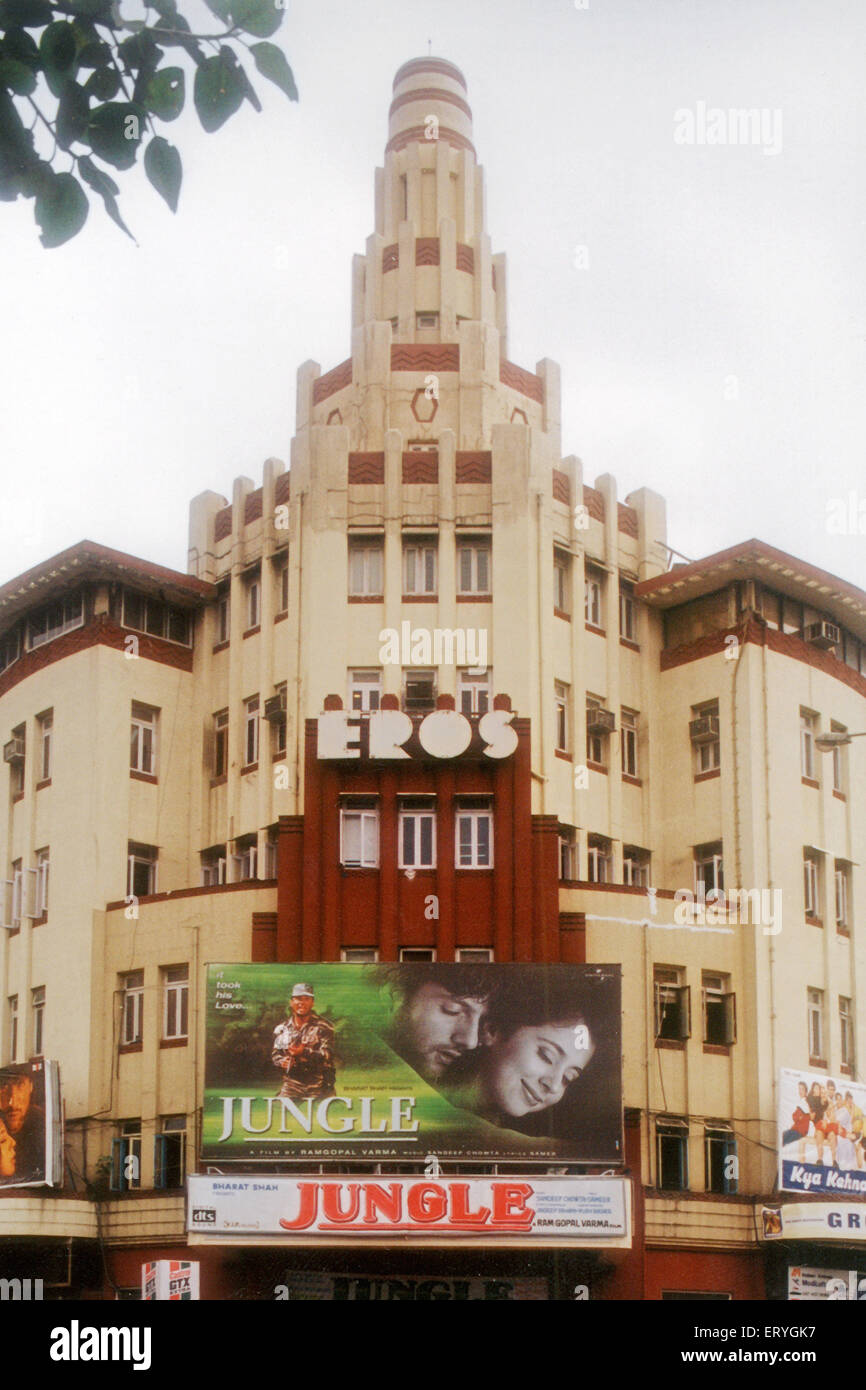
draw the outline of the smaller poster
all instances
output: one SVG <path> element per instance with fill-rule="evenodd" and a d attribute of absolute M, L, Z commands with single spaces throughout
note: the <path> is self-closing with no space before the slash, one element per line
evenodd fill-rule
<path fill-rule="evenodd" d="M 855 1271 L 796 1266 L 789 1267 L 788 1294 L 789 1301 L 814 1301 L 853 1300 L 857 1298 L 858 1277 Z"/>
<path fill-rule="evenodd" d="M 199 1299 L 199 1263 L 180 1260 L 163 1260 L 142 1264 L 142 1301 L 190 1301 Z"/>
<path fill-rule="evenodd" d="M 780 1167 L 779 1188 L 783 1191 L 826 1194 L 830 1196 L 866 1195 L 866 1088 L 844 1076 L 836 1078 L 782 1068 L 779 1086 L 778 1141 Z"/>
<path fill-rule="evenodd" d="M 38 1059 L 26 1063 L 8 1064 L 0 1069 L 0 1187 L 53 1186 L 62 1184 L 62 1133 L 58 1066 L 56 1062 Z"/>
<path fill-rule="evenodd" d="M 837 1241 L 860 1246 L 866 1236 L 866 1204 L 828 1202 L 814 1203 L 792 1203 L 762 1208 L 762 1235 L 764 1239 Z"/>

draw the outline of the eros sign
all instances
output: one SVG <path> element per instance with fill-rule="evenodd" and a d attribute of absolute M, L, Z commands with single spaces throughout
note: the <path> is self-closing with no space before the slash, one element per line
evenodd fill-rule
<path fill-rule="evenodd" d="M 376 711 L 362 718 L 355 712 L 343 710 L 327 711 L 319 716 L 317 723 L 319 759 L 338 760 L 367 758 L 381 760 L 394 760 L 428 756 L 440 759 L 455 759 L 470 750 L 475 731 L 468 717 L 455 710 L 441 709 L 429 713 L 416 726 L 408 713 L 389 709 Z M 484 745 L 479 750 L 484 757 L 500 759 L 512 756 L 518 745 L 517 732 L 510 726 L 515 714 L 509 710 L 491 710 L 477 721 L 477 732 Z M 413 745 L 420 746 L 420 752 L 409 751 Z"/>

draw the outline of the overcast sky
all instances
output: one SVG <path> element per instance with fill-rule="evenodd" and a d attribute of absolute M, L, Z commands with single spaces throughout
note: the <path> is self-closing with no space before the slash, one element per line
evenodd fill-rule
<path fill-rule="evenodd" d="M 611 471 L 624 494 L 647 485 L 668 498 L 669 543 L 692 559 L 755 536 L 866 588 L 866 279 L 863 268 L 866 245 L 866 4 L 857 0 L 587 0 L 391 0 L 290 0 L 280 34 L 301 94 L 297 105 L 256 76 L 264 113 L 246 106 L 218 134 L 206 136 L 192 111 L 163 132 L 181 148 L 185 172 L 180 208 L 174 217 L 139 173 L 121 175 L 121 208 L 140 244 L 129 242 L 93 203 L 84 232 L 60 250 L 41 249 L 30 203 L 0 204 L 2 340 L 0 427 L 5 504 L 0 512 L 0 580 L 6 580 L 84 537 L 185 570 L 188 502 L 205 488 L 229 496 L 235 475 L 260 479 L 268 455 L 289 459 L 297 366 L 311 357 L 326 370 L 349 356 L 350 262 L 373 228 L 373 169 L 383 161 L 391 85 L 396 67 L 427 50 L 456 62 L 467 77 L 479 158 L 485 168 L 492 248 L 509 256 L 510 358 L 530 370 L 544 356 L 562 364 L 564 451 L 582 457 L 587 481 Z M 763 111 L 766 137 L 758 143 L 701 143 L 700 105 L 709 108 Z M 828 532 L 827 504 L 852 494 L 863 510 L 862 531 Z M 696 113 L 695 143 L 676 142 L 686 128 L 682 111 Z"/>

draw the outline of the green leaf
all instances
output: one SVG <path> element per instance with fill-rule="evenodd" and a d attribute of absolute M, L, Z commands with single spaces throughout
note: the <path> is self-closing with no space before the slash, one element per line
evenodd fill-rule
<path fill-rule="evenodd" d="M 275 0 L 230 0 L 229 12 L 236 25 L 243 30 L 260 38 L 268 38 L 280 27 L 285 10 L 283 6 L 277 4 Z"/>
<path fill-rule="evenodd" d="M 83 156 L 78 161 L 79 173 L 85 181 L 102 199 L 107 213 L 120 229 L 134 241 L 134 237 L 122 218 L 115 198 L 119 192 L 119 188 L 105 171 L 98 168 L 88 156 Z"/>
<path fill-rule="evenodd" d="M 36 79 L 33 70 L 25 63 L 15 58 L 7 57 L 0 57 L 0 86 L 4 87 L 18 95 L 27 95 L 33 92 L 36 86 Z"/>
<path fill-rule="evenodd" d="M 84 138 L 90 118 L 89 100 L 86 91 L 69 80 L 64 87 L 58 105 L 56 121 L 58 145 L 67 150 L 71 144 Z"/>
<path fill-rule="evenodd" d="M 42 0 L 3 0 L 0 4 L 0 30 L 14 26 L 41 27 L 51 23 L 52 17 L 51 6 Z"/>
<path fill-rule="evenodd" d="M 149 32 L 142 32 L 131 36 L 118 46 L 118 53 L 127 69 L 137 71 L 143 69 L 152 70 L 156 68 L 162 53 Z"/>
<path fill-rule="evenodd" d="M 111 59 L 111 50 L 108 44 L 98 40 L 89 42 L 83 45 L 78 54 L 78 64 L 80 68 L 97 69 L 102 68 L 109 64 Z"/>
<path fill-rule="evenodd" d="M 145 104 L 150 112 L 161 120 L 168 121 L 176 119 L 183 110 L 185 99 L 185 77 L 183 69 L 179 67 L 167 67 L 158 71 L 149 82 L 144 99 Z"/>
<path fill-rule="evenodd" d="M 196 71 L 194 87 L 194 101 L 203 128 L 209 133 L 216 131 L 235 113 L 243 101 L 244 93 L 239 71 L 230 50 L 222 47 L 218 56 L 206 59 Z"/>
<path fill-rule="evenodd" d="M 101 102 L 112 101 L 120 89 L 120 78 L 116 70 L 112 67 L 96 67 L 84 85 L 84 90 L 90 95 Z"/>
<path fill-rule="evenodd" d="M 110 102 L 95 109 L 91 114 L 85 138 L 94 153 L 118 169 L 128 169 L 134 164 L 138 147 L 142 139 L 143 115 L 141 108 L 130 103 Z"/>
<path fill-rule="evenodd" d="M 290 67 L 283 51 L 274 44 L 262 42 L 251 45 L 250 51 L 253 55 L 256 67 L 259 73 L 277 85 L 287 96 L 290 100 L 298 101 L 298 93 Z"/>
<path fill-rule="evenodd" d="M 3 38 L 3 52 L 6 57 L 17 59 L 35 70 L 40 66 L 39 52 L 37 44 L 29 33 L 21 27 L 15 27 L 7 30 Z"/>
<path fill-rule="evenodd" d="M 39 45 L 40 56 L 44 64 L 59 73 L 67 72 L 72 66 L 75 60 L 77 46 L 72 24 L 62 21 L 58 21 L 49 25 L 42 34 Z"/>
<path fill-rule="evenodd" d="M 209 10 L 213 14 L 225 24 L 229 25 L 229 12 L 231 5 L 231 0 L 205 0 L 206 5 Z"/>
<path fill-rule="evenodd" d="M 88 214 L 88 203 L 85 193 L 75 178 L 68 172 L 51 177 L 36 197 L 35 206 L 35 218 L 41 229 L 41 242 L 45 248 L 54 248 L 63 244 L 77 234 L 83 226 Z"/>
<path fill-rule="evenodd" d="M 172 211 L 176 213 L 182 178 L 182 163 L 178 151 L 162 137 L 157 136 L 150 141 L 145 150 L 144 159 L 144 166 L 147 176 L 154 187 L 166 201 Z"/>

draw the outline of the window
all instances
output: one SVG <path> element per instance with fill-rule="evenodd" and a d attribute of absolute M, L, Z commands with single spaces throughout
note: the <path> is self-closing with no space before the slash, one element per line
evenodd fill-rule
<path fill-rule="evenodd" d="M 421 330 L 437 329 L 439 325 L 439 316 L 438 312 L 428 311 L 416 312 L 416 329 Z"/>
<path fill-rule="evenodd" d="M 655 1018 L 655 1039 L 680 1041 L 690 1037 L 690 989 L 684 983 L 684 972 L 680 967 L 655 966 L 654 971 Z"/>
<path fill-rule="evenodd" d="M 588 838 L 588 881 L 594 883 L 611 883 L 613 878 L 612 842 L 606 837 L 591 833 Z"/>
<path fill-rule="evenodd" d="M 381 541 L 349 541 L 349 595 L 356 597 L 380 597 L 383 593 L 383 546 Z"/>
<path fill-rule="evenodd" d="M 27 620 L 27 646 L 29 650 L 35 649 L 84 624 L 84 610 L 82 593 L 80 592 L 37 609 Z"/>
<path fill-rule="evenodd" d="M 850 870 L 848 864 L 837 859 L 834 864 L 835 919 L 837 931 L 841 934 L 846 935 L 850 934 L 849 907 L 849 878 Z"/>
<path fill-rule="evenodd" d="M 162 1035 L 164 1040 L 185 1039 L 188 1035 L 188 1019 L 189 973 L 187 965 L 163 968 L 163 1030 Z"/>
<path fill-rule="evenodd" d="M 378 804 L 375 798 L 348 798 L 340 809 L 340 850 L 341 864 L 345 867 L 379 867 L 379 815 Z"/>
<path fill-rule="evenodd" d="M 650 876 L 650 853 L 646 850 L 635 846 L 625 845 L 623 849 L 623 883 L 631 886 L 645 888 L 649 886 Z"/>
<path fill-rule="evenodd" d="M 201 878 L 202 886 L 218 886 L 226 883 L 226 846 L 222 844 L 201 852 Z"/>
<path fill-rule="evenodd" d="M 591 568 L 587 568 L 585 579 L 585 620 L 589 625 L 601 629 L 603 625 L 603 577 L 601 573 Z"/>
<path fill-rule="evenodd" d="M 702 979 L 703 1039 L 704 1043 L 717 1046 L 731 1046 L 736 1040 L 736 1019 L 735 996 L 730 989 L 730 975 L 702 972 Z"/>
<path fill-rule="evenodd" d="M 257 695 L 244 701 L 244 764 L 245 768 L 257 765 L 259 758 L 259 696 Z"/>
<path fill-rule="evenodd" d="M 265 879 L 276 879 L 278 875 L 278 860 L 279 838 L 278 826 L 269 826 L 266 833 L 264 869 L 265 867 Z"/>
<path fill-rule="evenodd" d="M 240 882 L 256 878 L 257 848 L 257 836 L 253 833 L 235 839 L 235 852 L 232 856 L 233 882 Z"/>
<path fill-rule="evenodd" d="M 285 756 L 287 748 L 287 684 L 282 684 L 277 687 L 276 697 L 265 702 L 265 716 L 268 720 L 270 725 L 270 743 L 272 760 L 276 760 Z"/>
<path fill-rule="evenodd" d="M 183 645 L 191 646 L 191 629 L 190 614 L 185 610 L 174 607 L 157 599 L 127 590 L 123 592 L 123 627 Z"/>
<path fill-rule="evenodd" d="M 436 673 L 432 670 L 413 669 L 405 671 L 404 680 L 404 709 L 409 713 L 424 713 L 434 710 L 436 705 Z"/>
<path fill-rule="evenodd" d="M 133 701 L 132 708 L 130 756 L 130 770 L 136 772 L 152 776 L 156 775 L 156 758 L 158 710 Z"/>
<path fill-rule="evenodd" d="M 801 709 L 800 716 L 801 772 L 802 776 L 810 780 L 817 780 L 817 765 L 814 741 L 817 730 L 817 715 Z"/>
<path fill-rule="evenodd" d="M 259 627 L 261 618 L 261 591 L 260 574 L 257 569 L 253 574 L 248 577 L 245 582 L 245 592 L 244 596 L 245 606 L 246 631 Z"/>
<path fill-rule="evenodd" d="M 619 611 L 620 637 L 628 641 L 637 642 L 636 609 L 634 595 L 634 587 L 629 581 L 621 580 L 619 588 Z"/>
<path fill-rule="evenodd" d="M 720 766 L 720 735 L 718 702 L 714 701 L 707 704 L 691 707 L 690 735 L 693 751 L 693 761 L 694 775 L 698 776 L 716 771 Z"/>
<path fill-rule="evenodd" d="M 157 872 L 158 848 L 129 841 L 128 853 L 127 897 L 141 898 L 157 893 Z"/>
<path fill-rule="evenodd" d="M 348 948 L 341 950 L 341 960 L 346 963 L 374 963 L 378 961 L 379 954 L 377 948 L 367 947 L 361 948 Z"/>
<path fill-rule="evenodd" d="M 15 627 L 12 631 L 6 634 L 0 641 L 0 672 L 4 671 L 20 657 L 20 627 Z"/>
<path fill-rule="evenodd" d="M 621 745 L 622 775 L 638 778 L 638 735 L 637 724 L 638 716 L 636 712 L 622 708 L 621 713 Z"/>
<path fill-rule="evenodd" d="M 229 641 L 231 628 L 231 615 L 230 592 L 229 586 L 227 584 L 218 594 L 216 605 L 216 645 L 220 645 Z"/>
<path fill-rule="evenodd" d="M 608 736 L 615 731 L 615 717 L 612 711 L 606 710 L 601 699 L 588 693 L 586 705 L 586 761 L 599 767 L 606 767 L 608 762 Z"/>
<path fill-rule="evenodd" d="M 455 863 L 457 868 L 466 869 L 491 868 L 493 864 L 492 821 L 492 806 L 487 798 L 462 798 L 458 805 L 455 818 Z"/>
<path fill-rule="evenodd" d="M 559 825 L 559 876 L 562 881 L 576 881 L 579 876 L 577 831 L 574 827 Z"/>
<path fill-rule="evenodd" d="M 437 589 L 437 547 L 435 541 L 405 540 L 403 546 L 403 593 L 410 596 L 425 595 L 435 596 Z"/>
<path fill-rule="evenodd" d="M 568 752 L 570 747 L 570 722 L 569 718 L 570 690 L 569 686 L 561 682 L 555 682 L 555 744 L 557 751 Z"/>
<path fill-rule="evenodd" d="M 12 862 L 12 875 L 9 884 L 11 888 L 11 924 L 16 929 L 20 928 L 23 911 L 24 877 L 23 864 L 22 859 L 17 859 Z"/>
<path fill-rule="evenodd" d="M 492 701 L 492 673 L 489 669 L 483 674 L 475 674 L 466 669 L 458 671 L 458 690 L 457 707 L 460 712 L 469 716 L 482 716 L 490 710 Z"/>
<path fill-rule="evenodd" d="M 824 992 L 810 987 L 807 992 L 808 1036 L 810 1061 L 824 1066 Z"/>
<path fill-rule="evenodd" d="M 382 672 L 378 670 L 351 670 L 349 674 L 349 708 L 364 713 L 376 712 L 380 707 L 382 691 Z"/>
<path fill-rule="evenodd" d="M 184 1187 L 185 1171 L 186 1115 L 170 1115 L 162 1117 L 160 1131 L 154 1137 L 154 1188 L 176 1190 Z"/>
<path fill-rule="evenodd" d="M 851 998 L 839 996 L 840 1050 L 840 1060 L 843 1067 L 853 1073 L 855 1069 L 855 1044 L 854 1019 Z"/>
<path fill-rule="evenodd" d="M 432 948 L 401 948 L 399 952 L 399 958 L 401 963 L 409 963 L 430 962 L 436 960 L 436 951 Z"/>
<path fill-rule="evenodd" d="M 50 863 L 50 851 L 47 846 L 36 851 L 35 914 L 38 919 L 47 917 L 48 907 Z"/>
<path fill-rule="evenodd" d="M 670 1191 L 679 1191 L 686 1190 L 688 1186 L 688 1123 L 680 1118 L 664 1118 L 656 1121 L 656 1131 L 657 1185 L 659 1189 Z"/>
<path fill-rule="evenodd" d="M 559 612 L 568 615 L 571 611 L 571 557 L 563 551 L 555 549 L 554 554 L 554 607 Z"/>
<path fill-rule="evenodd" d="M 457 594 L 467 595 L 490 594 L 490 545 L 489 541 L 462 542 L 457 545 Z"/>
<path fill-rule="evenodd" d="M 19 1014 L 18 995 L 13 995 L 8 998 L 9 1020 L 9 1062 L 15 1062 L 18 1057 L 18 1040 Z"/>
<path fill-rule="evenodd" d="M 819 921 L 822 915 L 821 906 L 821 885 L 820 858 L 813 850 L 805 850 L 804 855 L 803 867 L 804 873 L 804 908 L 806 917 Z"/>
<path fill-rule="evenodd" d="M 46 995 L 45 987 L 39 987 L 31 990 L 31 1016 L 32 1044 L 31 1055 L 37 1057 L 43 1055 L 44 1033 L 45 1001 Z"/>
<path fill-rule="evenodd" d="M 436 818 L 435 803 L 429 798 L 406 798 L 401 801 L 399 815 L 399 848 L 398 867 L 405 869 L 434 868 L 436 863 Z"/>
<path fill-rule="evenodd" d="M 37 717 L 37 781 L 41 783 L 51 779 L 51 757 L 53 722 L 53 711 L 49 711 Z"/>
<path fill-rule="evenodd" d="M 844 796 L 846 789 L 846 748 L 837 746 L 831 749 L 832 785 L 832 790 Z M 831 721 L 830 729 L 831 733 L 847 733 L 847 728 L 835 721 Z"/>
<path fill-rule="evenodd" d="M 705 1127 L 704 1135 L 705 1157 L 705 1185 L 708 1192 L 723 1194 L 731 1194 L 736 1192 L 738 1187 L 738 1172 L 737 1143 L 732 1130 L 728 1124 L 720 1122 Z"/>
<path fill-rule="evenodd" d="M 140 970 L 121 976 L 121 1019 L 120 1040 L 122 1046 L 131 1046 L 142 1042 L 142 1017 L 144 990 L 144 971 Z"/>
<path fill-rule="evenodd" d="M 724 878 L 723 853 L 722 841 L 695 847 L 695 879 L 697 896 L 705 901 L 717 902 L 723 900 Z"/>
<path fill-rule="evenodd" d="M 10 793 L 13 801 L 23 795 L 25 783 L 26 743 L 26 726 L 22 724 L 12 730 L 10 744 L 4 748 L 4 755 L 10 766 Z"/>
<path fill-rule="evenodd" d="M 120 1137 L 113 1139 L 110 1187 L 112 1191 L 122 1192 L 141 1188 L 141 1119 L 137 1118 L 120 1122 Z"/>
<path fill-rule="evenodd" d="M 274 559 L 274 584 L 276 617 L 288 612 L 289 576 L 288 557 L 284 555 Z"/>
<path fill-rule="evenodd" d="M 494 954 L 492 948 L 461 948 L 455 951 L 455 958 L 459 963 L 474 964 L 490 963 L 494 960 Z"/>
<path fill-rule="evenodd" d="M 214 741 L 213 776 L 217 779 L 227 776 L 228 762 L 228 747 L 229 715 L 228 710 L 224 709 L 213 715 L 213 735 Z"/>

